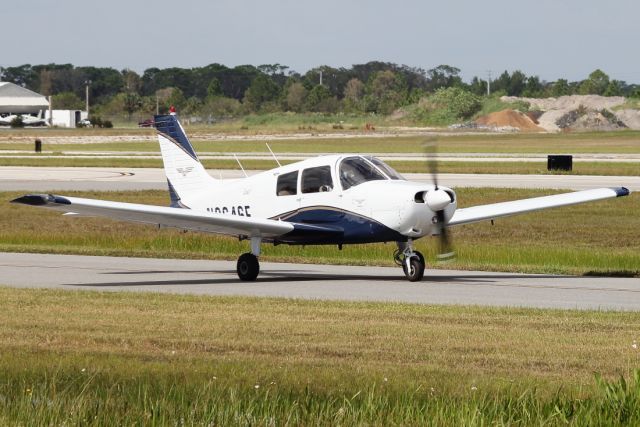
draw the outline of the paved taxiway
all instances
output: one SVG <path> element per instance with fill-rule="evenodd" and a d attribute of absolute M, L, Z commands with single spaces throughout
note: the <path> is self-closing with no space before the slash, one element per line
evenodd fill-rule
<path fill-rule="evenodd" d="M 80 190 L 94 190 L 99 191 L 167 189 L 166 179 L 162 168 L 127 168 L 45 167 L 0 167 L 0 191 L 46 192 Z M 592 176 L 570 175 L 516 175 L 494 174 L 439 174 L 441 185 L 452 187 L 500 187 L 566 189 L 578 190 L 601 187 L 615 187 L 624 186 L 633 191 L 640 191 L 640 176 Z M 210 170 L 211 175 L 217 178 L 229 179 L 243 177 L 242 172 L 238 170 Z M 431 183 L 431 174 L 404 174 L 407 179 Z M 248 170 L 249 174 L 256 172 Z"/>
<path fill-rule="evenodd" d="M 262 271 L 259 280 L 251 283 L 241 282 L 236 277 L 234 261 L 177 260 L 56 255 L 0 253 L 0 284 L 14 287 L 112 291 L 136 291 L 208 295 L 232 295 L 332 300 L 401 302 L 427 304 L 450 304 L 578 309 L 598 309 L 640 311 L 640 278 L 606 278 L 443 270 L 427 270 L 423 282 L 411 283 L 406 281 L 399 268 L 310 265 L 278 263 L 262 263 Z"/>

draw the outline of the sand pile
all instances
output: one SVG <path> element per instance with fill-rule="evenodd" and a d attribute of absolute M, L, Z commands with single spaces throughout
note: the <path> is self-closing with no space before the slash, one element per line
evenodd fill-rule
<path fill-rule="evenodd" d="M 532 109 L 538 109 L 543 111 L 558 110 L 565 110 L 565 112 L 577 109 L 582 106 L 592 110 L 611 109 L 614 107 L 624 104 L 625 98 L 620 96 L 610 97 L 606 97 L 598 95 L 572 95 L 556 98 L 524 98 L 504 96 L 500 98 L 503 102 L 523 101 L 529 103 Z"/>
<path fill-rule="evenodd" d="M 624 109 L 622 110 L 618 110 L 614 112 L 618 119 L 624 123 L 628 128 L 636 130 L 640 130 L 640 110 L 628 109 Z"/>
<path fill-rule="evenodd" d="M 510 109 L 506 109 L 501 111 L 495 112 L 481 117 L 476 120 L 476 124 L 485 126 L 498 127 L 498 128 L 507 127 L 517 128 L 523 131 L 529 131 L 533 132 L 540 131 L 545 131 L 541 127 L 537 126 L 531 118 L 521 112 Z"/>
<path fill-rule="evenodd" d="M 634 129 L 640 129 L 640 111 L 631 109 L 619 110 L 614 109 L 625 103 L 625 97 L 607 97 L 596 95 L 573 95 L 556 98 L 547 98 L 539 99 L 535 98 L 501 97 L 502 101 L 506 102 L 523 101 L 529 103 L 532 109 L 543 112 L 537 119 L 539 126 L 548 131 L 560 131 L 561 129 L 598 130 L 617 129 L 625 126 Z M 603 110 L 610 111 L 605 115 L 601 115 Z M 613 119 L 609 115 L 614 115 L 618 119 Z"/>
<path fill-rule="evenodd" d="M 622 129 L 627 127 L 624 123 L 617 119 L 617 117 L 611 113 L 604 114 L 600 111 L 596 111 L 592 110 L 585 113 L 580 113 L 579 110 L 573 110 L 558 121 L 557 124 L 560 128 L 575 130 L 587 130 L 608 131 Z"/>

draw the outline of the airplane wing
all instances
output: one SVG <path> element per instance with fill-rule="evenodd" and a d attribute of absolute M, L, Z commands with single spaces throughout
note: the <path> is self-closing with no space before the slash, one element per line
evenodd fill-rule
<path fill-rule="evenodd" d="M 609 198 L 620 197 L 629 195 L 630 191 L 624 187 L 616 188 L 604 188 L 587 190 L 541 197 L 532 198 L 506 202 L 475 206 L 473 207 L 457 209 L 451 219 L 447 224 L 449 226 L 461 225 L 529 212 L 545 209 L 601 200 Z"/>
<path fill-rule="evenodd" d="M 73 214 L 85 216 L 97 216 L 132 222 L 143 223 L 189 230 L 239 236 L 260 237 L 286 242 L 294 242 L 298 239 L 313 237 L 320 239 L 329 235 L 333 235 L 342 231 L 314 225 L 251 217 L 198 212 L 187 209 L 89 199 L 59 196 L 48 194 L 31 194 L 14 199 L 11 203 L 17 203 L 47 208 Z"/>

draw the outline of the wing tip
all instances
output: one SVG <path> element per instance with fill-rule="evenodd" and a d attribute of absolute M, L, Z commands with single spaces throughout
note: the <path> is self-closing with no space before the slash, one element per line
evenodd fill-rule
<path fill-rule="evenodd" d="M 625 187 L 614 187 L 616 188 L 612 188 L 615 192 L 616 193 L 616 197 L 622 197 L 630 195 L 630 193 L 631 193 L 629 189 Z"/>
<path fill-rule="evenodd" d="M 50 194 L 28 194 L 9 201 L 13 203 L 28 205 L 33 206 L 44 206 L 50 204 L 61 204 L 70 205 L 71 203 L 69 200 L 63 197 Z"/>

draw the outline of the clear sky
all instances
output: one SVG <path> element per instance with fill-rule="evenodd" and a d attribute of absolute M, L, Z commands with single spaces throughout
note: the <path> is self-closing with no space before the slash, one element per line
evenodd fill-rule
<path fill-rule="evenodd" d="M 141 72 L 148 67 L 194 67 L 216 62 L 227 65 L 281 63 L 301 73 L 319 65 L 343 66 L 377 60 L 399 63 L 426 69 L 445 63 L 460 68 L 464 78 L 517 69 L 550 81 L 563 77 L 579 81 L 598 67 L 614 78 L 640 84 L 640 0 L 437 0 L 323 0 L 154 0 L 150 1 L 122 0 L 31 0 L 6 2 L 1 8 L 0 20 L 4 43 L 0 53 L 0 67 L 26 64 L 61 63 L 128 68 Z"/>

